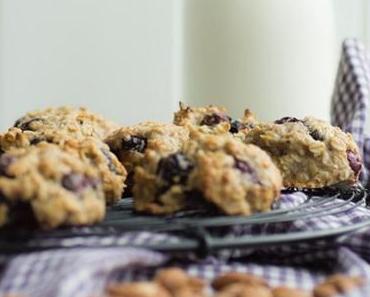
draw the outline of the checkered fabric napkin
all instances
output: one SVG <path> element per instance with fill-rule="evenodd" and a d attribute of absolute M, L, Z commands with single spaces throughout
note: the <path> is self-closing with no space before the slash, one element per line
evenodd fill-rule
<path fill-rule="evenodd" d="M 355 39 L 348 39 L 344 41 L 342 48 L 342 53 L 336 80 L 335 89 L 333 95 L 331 107 L 331 118 L 332 124 L 341 128 L 345 131 L 350 132 L 356 141 L 362 154 L 365 167 L 362 177 L 363 181 L 367 182 L 368 178 L 368 174 L 370 167 L 370 138 L 365 136 L 365 126 L 367 118 L 367 109 L 369 98 L 370 76 L 370 65 L 369 54 L 365 49 L 363 44 Z"/>
<path fill-rule="evenodd" d="M 189 274 L 210 280 L 219 274 L 228 271 L 248 272 L 265 278 L 272 286 L 281 285 L 309 289 L 328 275 L 335 273 L 344 273 L 350 275 L 360 275 L 370 280 L 370 230 L 364 231 L 330 240 L 324 240 L 294 245 L 283 245 L 275 247 L 254 249 L 224 250 L 203 259 L 197 257 L 193 254 L 162 254 L 157 252 L 131 247 L 145 243 L 181 242 L 182 238 L 172 235 L 143 232 L 133 232 L 120 236 L 112 236 L 66 239 L 58 242 L 60 249 L 33 253 L 17 256 L 12 259 L 0 258 L 6 261 L 0 282 L 0 297 L 9 292 L 29 297 L 92 297 L 101 295 L 107 283 L 117 281 L 143 280 L 152 277 L 158 267 L 178 266 L 187 270 Z M 370 169 L 370 139 L 366 138 L 364 131 L 369 90 L 369 72 L 368 58 L 362 45 L 355 40 L 345 40 L 332 103 L 332 122 L 353 134 L 363 154 L 366 168 Z M 353 208 L 339 214 L 274 224 L 266 224 L 252 228 L 245 226 L 225 230 L 225 236 L 236 236 L 248 234 L 274 234 L 284 232 L 319 230 L 353 224 L 370 217 L 370 211 L 363 208 Z M 301 203 L 308 198 L 302 193 L 286 194 L 281 197 L 280 208 L 289 208 Z M 370 285 L 349 293 L 346 297 L 368 297 L 370 289 Z"/>

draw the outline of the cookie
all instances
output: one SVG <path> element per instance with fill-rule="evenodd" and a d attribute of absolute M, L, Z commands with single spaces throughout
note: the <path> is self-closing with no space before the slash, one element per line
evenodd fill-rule
<path fill-rule="evenodd" d="M 166 156 L 161 156 L 152 150 L 147 151 L 143 165 L 137 168 L 135 176 L 134 197 L 136 211 L 142 211 L 154 214 L 166 214 L 189 208 L 216 208 L 221 212 L 228 215 L 249 215 L 256 212 L 266 211 L 270 209 L 272 204 L 279 196 L 282 183 L 280 173 L 267 154 L 259 148 L 253 145 L 246 145 L 228 135 L 216 135 L 199 133 L 196 139 L 188 142 L 183 150 Z"/>
<path fill-rule="evenodd" d="M 282 173 L 284 186 L 286 187 L 309 188 L 316 188 L 334 185 L 341 183 L 352 184 L 356 183 L 362 168 L 362 163 L 358 148 L 351 135 L 323 121 L 311 117 L 307 117 L 302 120 L 289 117 L 285 117 L 272 123 L 260 123 L 246 135 L 245 141 L 256 145 L 268 152 Z"/>
<path fill-rule="evenodd" d="M 251 274 L 236 272 L 229 272 L 224 274 L 223 274 L 216 277 L 212 282 L 212 286 L 216 291 L 221 290 L 229 285 L 239 283 L 239 284 L 252 285 L 268 287 L 268 284 L 265 279 L 262 278 Z"/>
<path fill-rule="evenodd" d="M 105 213 L 105 206 L 104 195 L 98 172 L 95 168 L 75 156 L 64 151 L 56 145 L 44 143 L 21 149 L 14 149 L 0 155 L 0 221 L 2 225 L 27 217 L 35 221 L 43 228 L 53 228 L 63 225 L 86 225 L 101 221 Z"/>
<path fill-rule="evenodd" d="M 254 127 L 257 122 L 252 113 L 247 108 L 242 119 L 234 120 L 228 115 L 228 111 L 222 107 L 211 105 L 203 107 L 190 107 L 180 101 L 180 109 L 174 115 L 174 124 L 187 127 L 191 131 L 195 130 L 202 133 L 219 134 L 226 133 L 237 134 L 242 131 L 245 132 Z"/>
<path fill-rule="evenodd" d="M 112 152 L 116 154 L 128 172 L 127 187 L 126 194 L 130 194 L 132 189 L 134 169 L 139 165 L 141 165 L 144 155 L 147 150 L 154 150 L 160 156 L 172 153 L 179 150 L 189 138 L 189 132 L 185 128 L 174 125 L 155 122 L 145 122 L 133 126 L 123 127 L 112 133 L 106 140 Z"/>
<path fill-rule="evenodd" d="M 364 283 L 364 279 L 360 277 L 355 277 L 338 274 L 336 274 L 329 277 L 321 283 L 316 286 L 313 291 L 314 297 L 333 297 L 339 294 L 345 294 L 363 285 Z"/>
<path fill-rule="evenodd" d="M 94 166 L 98 171 L 102 181 L 106 200 L 108 204 L 118 201 L 122 196 L 123 191 L 125 187 L 125 181 L 127 176 L 127 172 L 116 156 L 112 153 L 107 145 L 95 137 L 75 138 L 65 135 L 62 137 L 53 137 L 56 135 L 52 135 L 48 138 L 41 138 L 40 134 L 36 134 L 31 131 L 22 131 L 21 129 L 13 127 L 0 136 L 0 149 L 3 151 L 8 151 L 14 148 L 23 148 L 43 142 L 55 142 L 63 149 L 78 156 L 83 161 Z"/>
<path fill-rule="evenodd" d="M 92 165 L 97 170 L 101 180 L 104 193 L 107 204 L 112 204 L 120 200 L 126 186 L 125 181 L 127 177 L 127 172 L 123 165 L 119 161 L 115 154 L 112 153 L 107 144 L 90 137 L 83 140 L 83 141 L 71 139 L 65 141 L 61 147 L 66 151 L 74 154 L 79 157 L 83 161 Z"/>
<path fill-rule="evenodd" d="M 189 276 L 185 271 L 179 268 L 174 267 L 170 268 L 163 269 L 157 272 L 155 276 L 154 281 L 161 285 L 169 291 L 173 296 L 190 297 L 199 297 L 206 296 L 205 292 L 206 284 L 202 279 L 194 277 Z"/>
<path fill-rule="evenodd" d="M 33 132 L 34 136 L 34 142 L 38 139 L 45 140 L 49 138 L 53 140 L 50 142 L 57 143 L 59 138 L 64 139 L 66 136 L 75 138 L 94 137 L 99 139 L 103 139 L 117 127 L 116 125 L 97 114 L 91 112 L 84 107 L 76 108 L 67 107 L 63 107 L 49 108 L 42 110 L 28 113 L 15 122 L 14 127 L 26 131 Z"/>
<path fill-rule="evenodd" d="M 165 288 L 158 284 L 154 282 L 131 282 L 133 283 L 112 284 L 108 286 L 106 290 L 108 295 L 114 297 L 120 296 L 121 297 L 170 297 L 172 296 Z"/>
<path fill-rule="evenodd" d="M 272 290 L 273 297 L 312 297 L 312 296 L 309 292 L 299 289 L 292 288 L 286 287 L 277 287 Z"/>
<path fill-rule="evenodd" d="M 215 297 L 274 297 L 272 294 L 271 290 L 263 286 L 248 285 L 239 283 L 238 283 L 228 286 L 215 294 Z"/>

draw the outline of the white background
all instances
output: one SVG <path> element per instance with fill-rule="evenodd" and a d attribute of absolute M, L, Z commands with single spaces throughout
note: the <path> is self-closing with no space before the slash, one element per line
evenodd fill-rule
<path fill-rule="evenodd" d="M 2 0 L 1 4 L 0 43 L 0 124 L 2 128 L 12 123 L 16 117 L 29 110 L 46 106 L 64 104 L 85 105 L 119 122 L 129 123 L 150 118 L 156 120 L 169 120 L 176 103 L 170 100 L 174 95 L 175 78 L 174 73 L 174 5 L 172 0 L 153 1 L 149 0 L 64 0 L 60 1 L 40 0 Z"/>
<path fill-rule="evenodd" d="M 0 128 L 4 129 L 26 111 L 51 105 L 85 105 L 121 123 L 128 124 L 147 119 L 169 121 L 180 98 L 194 104 L 215 103 L 226 105 L 234 115 L 241 113 L 244 107 L 251 107 L 261 119 L 268 119 L 290 114 L 298 115 L 311 114 L 328 119 L 328 109 L 341 41 L 345 37 L 358 37 L 367 42 L 369 33 L 367 13 L 369 9 L 367 0 L 227 0 L 65 0 L 61 1 L 39 0 L 0 0 Z"/>

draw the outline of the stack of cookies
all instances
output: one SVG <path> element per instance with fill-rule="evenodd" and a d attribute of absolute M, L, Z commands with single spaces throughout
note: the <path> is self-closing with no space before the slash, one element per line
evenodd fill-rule
<path fill-rule="evenodd" d="M 343 183 L 352 185 L 357 182 L 362 166 L 359 151 L 351 136 L 325 122 L 309 117 L 302 120 L 288 117 L 269 123 L 258 122 L 248 109 L 240 119 L 232 119 L 224 108 L 213 106 L 193 108 L 180 103 L 180 108 L 175 114 L 173 123 L 144 122 L 136 125 L 121 127 L 83 108 L 74 109 L 65 107 L 53 108 L 27 114 L 15 122 L 14 126 L 0 136 L 0 225 L 16 222 L 32 220 L 43 228 L 53 228 L 64 225 L 84 225 L 96 223 L 104 218 L 106 205 L 114 204 L 123 197 L 134 196 L 135 211 L 158 215 L 170 214 L 182 210 L 198 208 L 211 208 L 227 215 L 247 215 L 270 210 L 272 205 L 279 197 L 282 187 L 317 188 Z"/>

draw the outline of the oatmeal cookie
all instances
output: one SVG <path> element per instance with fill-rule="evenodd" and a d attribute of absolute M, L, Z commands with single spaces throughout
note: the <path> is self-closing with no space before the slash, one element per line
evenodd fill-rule
<path fill-rule="evenodd" d="M 196 163 L 196 174 L 192 176 L 189 182 L 195 188 L 202 191 L 202 194 L 207 201 L 215 205 L 226 214 L 231 215 L 248 215 L 257 212 L 267 211 L 271 209 L 272 203 L 279 197 L 282 184 L 281 176 L 279 171 L 273 163 L 269 155 L 256 146 L 243 144 L 231 137 L 215 137 L 211 135 L 200 136 L 200 137 L 187 145 L 186 150 L 188 155 L 193 157 Z"/>
<path fill-rule="evenodd" d="M 173 267 L 159 270 L 156 274 L 154 280 L 157 283 L 161 285 L 169 291 L 173 296 L 194 297 L 201 297 L 206 296 L 205 292 L 206 284 L 202 279 L 190 276 L 183 270 L 179 268 Z"/>
<path fill-rule="evenodd" d="M 320 283 L 314 288 L 313 293 L 314 297 L 318 297 L 335 296 L 339 295 L 346 294 L 355 289 L 364 285 L 365 281 L 363 278 L 338 274 L 333 274 L 335 275 L 330 276 L 325 280 L 321 283 Z"/>
<path fill-rule="evenodd" d="M 132 188 L 134 169 L 139 165 L 141 165 L 144 155 L 147 150 L 154 150 L 159 156 L 169 154 L 180 150 L 189 137 L 189 133 L 185 128 L 174 125 L 155 122 L 145 122 L 133 126 L 123 127 L 112 133 L 106 140 L 106 142 L 110 148 L 118 157 L 128 172 L 127 187 L 126 193 L 130 194 Z"/>
<path fill-rule="evenodd" d="M 100 116 L 91 112 L 85 108 L 73 108 L 64 106 L 64 107 L 49 108 L 42 110 L 28 113 L 16 121 L 14 127 L 21 129 L 23 131 L 29 131 L 35 133 L 34 138 L 45 140 L 46 137 L 54 140 L 50 142 L 57 143 L 59 138 L 64 139 L 65 137 L 82 138 L 91 136 L 99 139 L 103 139 L 118 126 Z"/>
<path fill-rule="evenodd" d="M 77 157 L 64 151 L 54 144 L 40 143 L 40 144 L 21 149 L 14 149 L 0 155 L 0 223 L 3 225 L 14 220 L 22 219 L 26 216 L 31 217 L 43 228 L 52 228 L 62 225 L 82 225 L 91 224 L 102 220 L 105 213 L 105 204 L 103 191 L 98 173 L 93 167 L 82 161 Z"/>
<path fill-rule="evenodd" d="M 127 172 L 123 165 L 119 161 L 115 154 L 112 153 L 106 144 L 93 138 L 87 138 L 82 141 L 72 139 L 66 140 L 62 147 L 65 150 L 78 156 L 83 161 L 93 166 L 98 171 L 102 184 L 106 202 L 109 204 L 116 202 L 121 199 L 124 190 L 126 186 L 125 181 L 127 177 Z"/>
<path fill-rule="evenodd" d="M 146 282 L 143 281 L 141 282 L 121 283 L 109 285 L 106 290 L 108 295 L 107 297 L 120 297 L 118 296 L 125 297 L 170 297 L 174 296 L 167 291 L 164 287 L 157 283 L 148 281 Z"/>
<path fill-rule="evenodd" d="M 250 110 L 246 109 L 242 118 L 235 120 L 230 117 L 226 109 L 222 107 L 211 105 L 204 107 L 190 107 L 181 102 L 180 103 L 180 110 L 174 114 L 174 124 L 187 127 L 192 131 L 214 134 L 221 134 L 229 132 L 232 134 L 237 134 L 241 132 L 245 133 L 254 126 L 257 122 Z M 240 135 L 241 138 L 244 135 Z"/>
<path fill-rule="evenodd" d="M 362 163 L 358 148 L 351 135 L 323 121 L 315 119 L 311 117 L 307 117 L 302 120 L 290 117 L 286 117 L 271 123 L 267 123 L 259 124 L 246 135 L 245 141 L 256 145 L 268 152 L 282 173 L 284 186 L 286 187 L 309 188 L 316 188 L 328 186 L 341 183 L 353 184 L 357 182 L 362 167 Z"/>
<path fill-rule="evenodd" d="M 135 176 L 134 197 L 136 210 L 157 214 L 166 214 L 189 208 L 213 207 L 228 215 L 247 215 L 257 212 L 270 210 L 272 204 L 279 196 L 282 181 L 279 171 L 265 152 L 253 145 L 246 145 L 229 135 L 215 135 L 199 133 L 195 139 L 187 143 L 183 150 L 166 156 L 160 156 L 153 150 L 146 151 L 145 162 L 137 168 Z"/>
<path fill-rule="evenodd" d="M 6 132 L 0 136 L 0 149 L 5 152 L 15 148 L 23 148 L 43 142 L 55 142 L 63 149 L 78 156 L 82 160 L 92 165 L 98 170 L 103 183 L 103 187 L 107 203 L 109 204 L 117 201 L 122 197 L 122 193 L 125 187 L 124 181 L 126 180 L 127 174 L 126 170 L 113 153 L 112 153 L 107 145 L 98 139 L 93 137 L 77 138 L 73 138 L 64 136 L 63 138 L 52 138 L 56 135 L 52 135 L 48 138 L 43 138 L 31 131 L 22 131 L 21 129 L 12 127 Z"/>

